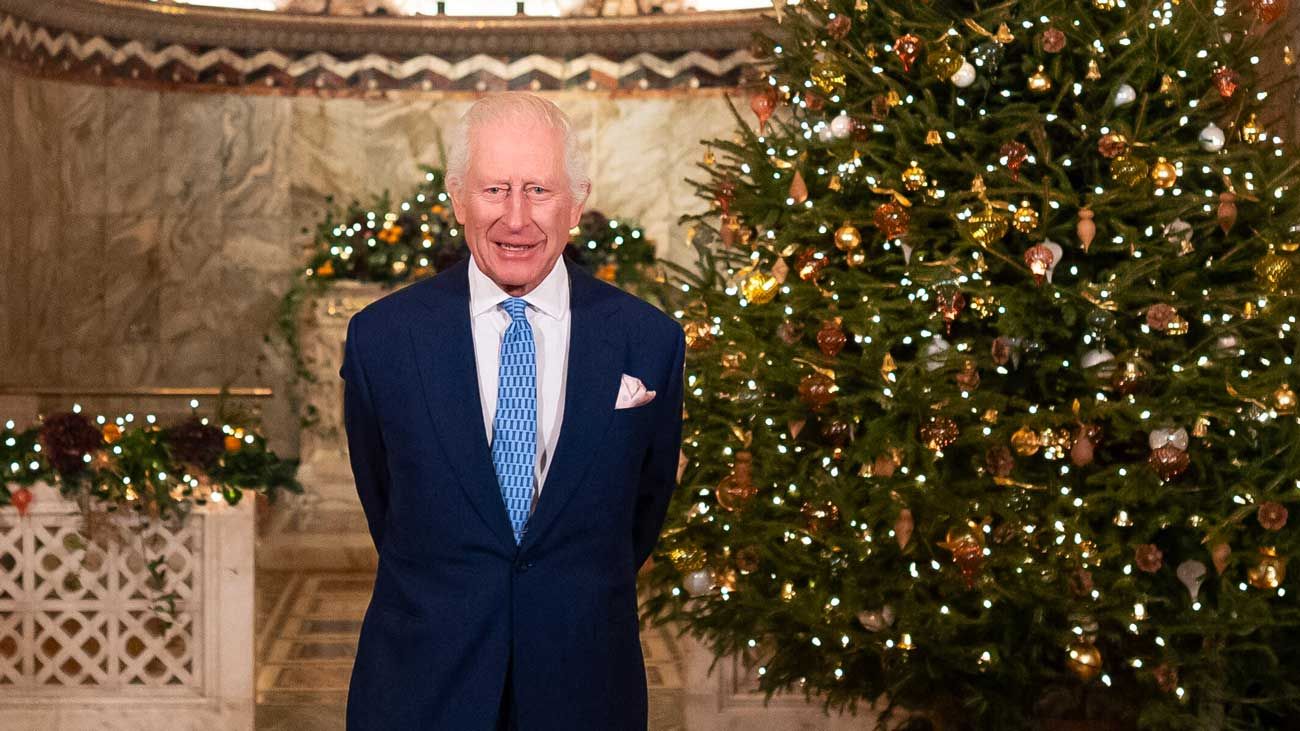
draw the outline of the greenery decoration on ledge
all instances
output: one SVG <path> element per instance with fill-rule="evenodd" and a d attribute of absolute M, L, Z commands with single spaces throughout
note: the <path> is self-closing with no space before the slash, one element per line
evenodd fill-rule
<path fill-rule="evenodd" d="M 176 527 L 197 507 L 215 501 L 237 506 L 247 492 L 260 493 L 273 503 L 281 492 L 302 493 L 302 488 L 295 478 L 296 461 L 281 458 L 269 449 L 263 436 L 248 428 L 227 424 L 218 427 L 211 419 L 196 415 L 169 427 L 160 426 L 152 414 L 139 423 L 132 413 L 112 420 L 100 415 L 92 420 L 77 408 L 45 417 L 40 424 L 19 431 L 11 419 L 0 430 L 0 506 L 12 506 L 24 516 L 34 497 L 29 487 L 41 481 L 57 488 L 63 497 L 78 504 L 84 520 L 79 532 L 82 540 L 66 548 L 76 551 L 86 547 L 85 540 L 101 544 L 123 538 L 107 518 L 113 514 L 132 513 L 141 518 L 134 525 L 142 530 L 156 520 Z M 150 575 L 148 586 L 160 592 L 166 585 L 165 557 L 149 558 L 145 541 L 140 544 Z M 175 592 L 154 596 L 155 612 L 175 618 Z"/>

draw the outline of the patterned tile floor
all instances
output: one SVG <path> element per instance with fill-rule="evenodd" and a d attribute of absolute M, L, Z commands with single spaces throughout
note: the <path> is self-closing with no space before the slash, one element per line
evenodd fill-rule
<path fill-rule="evenodd" d="M 361 620 L 370 597 L 373 572 L 281 571 L 261 569 L 256 576 L 257 667 L 256 671 L 257 731 L 343 731 L 347 687 Z M 655 731 L 684 731 L 684 690 L 680 654 L 671 633 L 663 629 L 648 629 L 641 634 L 650 694 L 650 730 Z"/>

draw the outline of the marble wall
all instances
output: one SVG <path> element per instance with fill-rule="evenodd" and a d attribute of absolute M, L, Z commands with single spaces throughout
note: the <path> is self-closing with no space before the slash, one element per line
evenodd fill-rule
<path fill-rule="evenodd" d="M 262 338 L 273 331 L 276 309 L 331 194 L 341 202 L 388 189 L 402 196 L 419 180 L 418 164 L 440 164 L 438 136 L 472 101 L 471 95 L 394 95 L 374 100 L 174 92 L 37 80 L 0 65 L 0 382 L 1 386 L 271 386 L 278 394 L 264 409 L 273 449 L 296 454 L 296 421 L 287 402 L 284 356 Z M 704 152 L 699 140 L 732 136 L 732 119 L 719 90 L 628 94 L 572 91 L 546 93 L 571 114 L 591 155 L 592 208 L 638 220 L 671 259 L 690 259 L 678 215 L 705 208 L 685 181 Z"/>

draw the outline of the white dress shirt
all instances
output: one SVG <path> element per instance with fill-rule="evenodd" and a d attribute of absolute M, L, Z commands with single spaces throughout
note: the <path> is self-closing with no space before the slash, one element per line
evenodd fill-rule
<path fill-rule="evenodd" d="M 526 317 L 534 335 L 537 372 L 538 444 L 534 469 L 535 483 L 533 502 L 534 507 L 551 462 L 562 423 L 570 329 L 569 276 L 562 255 L 541 283 L 523 298 L 528 304 Z M 485 275 L 471 255 L 469 267 L 470 312 L 478 381 L 485 429 L 490 447 L 497 401 L 500 350 L 504 334 L 512 318 L 500 305 L 510 296 Z"/>

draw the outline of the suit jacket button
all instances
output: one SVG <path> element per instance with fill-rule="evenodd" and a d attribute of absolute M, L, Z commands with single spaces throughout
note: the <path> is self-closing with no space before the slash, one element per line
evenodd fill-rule
<path fill-rule="evenodd" d="M 532 565 L 531 563 L 520 560 L 521 561 L 517 561 L 515 567 L 518 573 L 522 573 L 528 570 Z"/>

